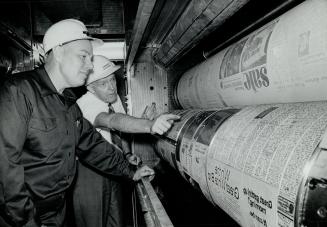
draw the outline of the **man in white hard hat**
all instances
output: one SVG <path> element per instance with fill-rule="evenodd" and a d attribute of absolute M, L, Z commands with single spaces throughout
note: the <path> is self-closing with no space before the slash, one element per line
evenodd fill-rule
<path fill-rule="evenodd" d="M 88 36 L 86 27 L 82 22 L 72 19 L 67 19 L 52 25 L 46 32 L 43 42 L 44 48 L 47 54 L 44 66 L 38 69 L 21 73 L 8 79 L 0 89 L 0 204 L 0 215 L 11 226 L 26 226 L 31 227 L 42 226 L 64 226 L 67 190 L 72 184 L 76 170 L 76 155 L 87 164 L 98 170 L 114 176 L 127 178 L 135 181 L 145 176 L 154 175 L 153 170 L 145 166 L 135 171 L 131 167 L 122 154 L 120 149 L 107 142 L 83 116 L 76 103 L 76 99 L 72 92 L 67 88 L 80 86 L 84 84 L 89 73 L 93 68 L 93 45 L 97 45 L 101 42 Z"/>
<path fill-rule="evenodd" d="M 118 131 L 126 133 L 149 133 L 162 135 L 171 127 L 174 120 L 180 117 L 172 114 L 163 114 L 152 120 L 133 117 L 125 114 L 121 101 L 117 94 L 117 90 L 115 73 L 120 67 L 116 65 L 104 56 L 95 55 L 93 59 L 94 67 L 86 82 L 88 92 L 80 98 L 77 102 L 83 113 L 84 117 L 92 123 L 108 141 L 114 142 L 115 134 Z M 74 191 L 74 211 L 76 218 L 76 225 L 80 227 L 122 227 L 123 226 L 121 186 L 119 182 L 112 178 L 101 175 L 81 164 L 79 164 L 79 171 Z M 123 139 L 122 142 L 125 157 L 132 163 L 137 164 L 138 160 L 130 151 L 129 147 Z"/>

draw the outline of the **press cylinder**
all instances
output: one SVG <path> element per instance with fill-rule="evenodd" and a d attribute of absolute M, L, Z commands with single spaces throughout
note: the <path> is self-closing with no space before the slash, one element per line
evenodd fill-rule
<path fill-rule="evenodd" d="M 326 100 L 327 74 L 327 0 L 307 0 L 254 32 L 184 73 L 178 83 L 175 96 L 176 100 L 184 109 L 191 108 L 215 108 L 227 106 L 238 106 L 274 103 L 283 103 L 313 101 Z"/>
<path fill-rule="evenodd" d="M 327 226 L 327 140 L 325 135 L 327 124 L 327 102 L 305 102 L 307 103 L 274 104 L 251 106 L 240 109 L 233 109 L 229 108 L 214 110 L 180 110 L 171 112 L 181 116 L 181 120 L 175 123 L 172 129 L 161 139 L 156 144 L 159 155 L 173 167 L 194 187 L 203 193 L 209 201 L 223 210 L 242 226 L 246 227 L 277 226 L 295 227 Z"/>

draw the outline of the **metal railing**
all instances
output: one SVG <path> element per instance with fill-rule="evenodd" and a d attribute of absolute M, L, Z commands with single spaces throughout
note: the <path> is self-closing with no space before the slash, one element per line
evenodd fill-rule
<path fill-rule="evenodd" d="M 135 201 L 137 196 L 144 216 L 145 223 L 147 227 L 174 227 L 164 208 L 155 191 L 150 182 L 147 178 L 144 178 L 137 183 L 135 192 L 133 197 L 134 197 L 133 213 L 136 214 Z M 134 227 L 138 226 L 136 218 L 138 216 L 133 214 L 134 218 Z"/>

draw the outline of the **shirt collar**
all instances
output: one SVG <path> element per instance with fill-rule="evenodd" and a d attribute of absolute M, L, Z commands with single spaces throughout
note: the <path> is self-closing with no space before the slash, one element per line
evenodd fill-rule
<path fill-rule="evenodd" d="M 72 90 L 71 88 L 68 88 L 63 91 L 63 95 L 68 106 L 70 106 L 76 103 L 77 99 L 76 95 L 75 94 Z"/>

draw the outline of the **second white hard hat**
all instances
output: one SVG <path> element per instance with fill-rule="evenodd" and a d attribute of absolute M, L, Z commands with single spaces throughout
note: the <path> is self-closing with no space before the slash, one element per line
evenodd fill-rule
<path fill-rule="evenodd" d="M 116 65 L 107 58 L 103 56 L 99 55 L 94 55 L 93 58 L 93 63 L 94 67 L 92 72 L 89 75 L 86 82 L 86 85 L 88 85 L 93 82 L 104 78 L 107 77 L 117 71 L 120 67 L 121 66 Z"/>
<path fill-rule="evenodd" d="M 45 53 L 46 53 L 56 46 L 64 44 L 72 41 L 79 40 L 90 40 L 94 48 L 95 48 L 102 45 L 104 41 L 89 36 L 88 31 L 85 25 L 81 21 L 74 19 L 66 19 L 58 22 L 49 27 L 44 36 L 43 41 L 43 46 Z"/>

